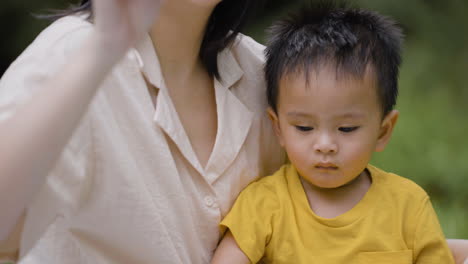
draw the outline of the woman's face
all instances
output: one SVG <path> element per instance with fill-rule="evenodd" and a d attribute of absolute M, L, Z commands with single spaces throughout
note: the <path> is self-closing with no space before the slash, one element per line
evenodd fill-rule
<path fill-rule="evenodd" d="M 207 12 L 211 13 L 214 8 L 223 0 L 222 0 L 167 0 L 163 1 L 162 10 L 163 13 L 167 11 L 169 13 L 177 12 L 178 13 L 183 12 L 181 13 L 187 12 L 196 14 L 200 12 Z"/>
<path fill-rule="evenodd" d="M 215 6 L 223 0 L 179 0 L 182 1 L 187 2 L 187 3 L 199 6 L 207 7 L 211 7 Z M 168 0 L 170 1 L 172 0 Z"/>

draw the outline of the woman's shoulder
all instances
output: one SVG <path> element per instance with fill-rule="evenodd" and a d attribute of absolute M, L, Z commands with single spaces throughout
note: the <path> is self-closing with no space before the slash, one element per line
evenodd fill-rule
<path fill-rule="evenodd" d="M 51 75 L 66 62 L 70 53 L 77 48 L 91 31 L 92 25 L 83 18 L 76 16 L 64 17 L 55 21 L 40 33 L 35 39 L 15 60 L 8 68 L 0 80 L 0 94 L 4 97 L 8 94 L 13 97 L 14 94 L 24 91 L 24 88 L 29 91 L 29 88 L 25 87 L 29 80 L 41 80 Z"/>
<path fill-rule="evenodd" d="M 266 88 L 263 68 L 264 60 L 263 51 L 264 47 L 251 38 L 247 36 L 239 34 L 233 44 L 221 52 L 218 56 L 218 64 L 220 71 L 220 78 L 225 85 L 230 88 L 230 92 L 236 96 L 250 112 L 254 113 L 255 119 L 260 120 L 266 117 L 265 112 L 267 105 L 265 93 Z M 265 122 L 269 126 L 269 123 Z"/>
<path fill-rule="evenodd" d="M 39 92 L 41 85 L 51 78 L 55 76 L 56 71 L 65 64 L 69 62 L 69 55 L 71 51 L 80 45 L 92 28 L 91 24 L 81 17 L 75 16 L 71 16 L 61 18 L 55 21 L 40 33 L 36 38 L 16 59 L 8 68 L 0 79 L 0 120 L 4 120 L 12 115 L 18 106 L 28 101 L 34 93 Z"/>
<path fill-rule="evenodd" d="M 67 16 L 59 19 L 53 22 L 38 35 L 32 44 L 37 44 L 35 43 L 44 44 L 55 44 L 61 42 L 61 41 L 74 40 L 82 33 L 89 33 L 92 28 L 92 23 L 86 20 L 85 16 Z"/>
<path fill-rule="evenodd" d="M 237 37 L 235 42 L 232 48 L 232 52 L 233 52 L 241 67 L 245 70 L 251 68 L 251 67 L 263 69 L 263 65 L 265 61 L 264 50 L 265 46 L 255 40 L 251 37 L 240 33 Z"/>
<path fill-rule="evenodd" d="M 258 59 L 264 61 L 264 54 L 265 46 L 262 44 L 258 42 L 253 38 L 249 36 L 239 33 L 236 40 L 235 45 L 238 51 L 246 53 L 253 56 Z"/>
<path fill-rule="evenodd" d="M 23 52 L 15 61 L 12 65 L 19 62 L 25 58 L 50 58 L 50 56 L 65 55 L 80 45 L 81 42 L 91 31 L 93 25 L 81 16 L 66 16 L 55 21 L 42 31 L 28 47 Z"/>
<path fill-rule="evenodd" d="M 47 27 L 38 35 L 38 39 L 45 37 L 49 37 L 54 38 L 63 36 L 69 34 L 73 33 L 75 30 L 83 28 L 92 28 L 92 23 L 87 20 L 85 16 L 73 15 L 69 15 L 71 16 L 66 16 L 58 19 L 54 21 Z"/>

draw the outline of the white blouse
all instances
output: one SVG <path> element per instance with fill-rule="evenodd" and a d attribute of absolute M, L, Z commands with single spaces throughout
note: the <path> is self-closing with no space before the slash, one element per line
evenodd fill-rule
<path fill-rule="evenodd" d="M 41 190 L 28 209 L 20 246 L 21 264 L 138 263 L 209 263 L 220 237 L 218 224 L 228 211 L 241 190 L 259 176 L 271 174 L 284 162 L 285 156 L 277 143 L 265 111 L 267 107 L 262 67 L 264 62 L 263 47 L 247 36 L 239 36 L 233 46 L 219 54 L 218 61 L 221 80 L 214 81 L 218 118 L 218 130 L 213 151 L 206 166 L 201 166 L 193 150 L 165 86 L 157 56 L 148 36 L 116 66 L 97 93 L 79 126 Z M 54 75 L 58 68 L 67 63 L 70 56 L 90 32 L 92 25 L 78 17 L 67 17 L 59 20 L 42 32 L 38 37 L 10 67 L 0 81 L 0 121 L 11 118 L 19 104 L 25 104 L 40 92 L 40 84 Z M 159 89 L 154 107 L 144 78 Z"/>

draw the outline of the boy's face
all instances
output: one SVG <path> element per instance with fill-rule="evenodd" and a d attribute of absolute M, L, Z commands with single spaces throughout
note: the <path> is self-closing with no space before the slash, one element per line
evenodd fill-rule
<path fill-rule="evenodd" d="M 297 169 L 300 175 L 310 183 L 319 188 L 337 188 L 350 182 L 362 173 L 370 160 L 373 152 L 383 150 L 389 139 L 394 125 L 398 117 L 398 111 L 392 111 L 382 119 L 382 112 L 373 75 L 369 70 L 362 79 L 350 77 L 337 77 L 336 72 L 333 67 L 325 67 L 317 73 L 311 71 L 308 84 L 303 74 L 289 74 L 280 79 L 277 114 L 269 108 L 269 114 L 281 144 L 287 151 L 289 159 Z"/>

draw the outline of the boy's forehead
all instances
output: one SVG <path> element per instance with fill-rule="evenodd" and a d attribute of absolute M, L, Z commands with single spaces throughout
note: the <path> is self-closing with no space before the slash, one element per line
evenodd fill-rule
<path fill-rule="evenodd" d="M 330 61 L 325 63 L 321 62 L 302 66 L 298 65 L 287 70 L 282 74 L 281 79 L 285 79 L 289 81 L 296 79 L 303 80 L 307 83 L 311 81 L 314 82 L 343 82 L 356 81 L 373 83 L 373 85 L 377 86 L 377 75 L 374 66 L 370 63 L 366 64 L 364 71 L 359 71 L 350 67 L 345 67 L 333 61 Z"/>
<path fill-rule="evenodd" d="M 374 93 L 378 93 L 378 84 L 376 76 L 371 68 L 367 70 L 361 75 L 354 74 L 350 72 L 341 71 L 335 67 L 328 66 L 326 67 L 322 67 L 310 69 L 308 71 L 300 70 L 293 71 L 283 74 L 280 79 L 279 86 L 281 97 L 281 90 L 285 90 L 289 92 L 315 92 L 318 90 L 326 89 L 330 92 L 334 92 L 339 94 L 343 94 L 351 92 L 362 92 L 362 89 L 357 88 L 365 88 L 366 92 Z"/>
<path fill-rule="evenodd" d="M 282 105 L 288 105 L 289 109 L 294 108 L 298 108 L 302 105 L 316 105 L 308 109 L 316 108 L 319 111 L 323 111 L 334 112 L 335 114 L 346 115 L 355 108 L 358 108 L 371 111 L 380 111 L 380 102 L 377 89 L 377 83 L 373 74 L 371 71 L 367 72 L 362 76 L 356 76 L 350 73 L 341 73 L 330 67 L 311 70 L 309 72 L 299 71 L 288 73 L 281 77 L 279 85 L 278 101 L 280 109 Z"/>

